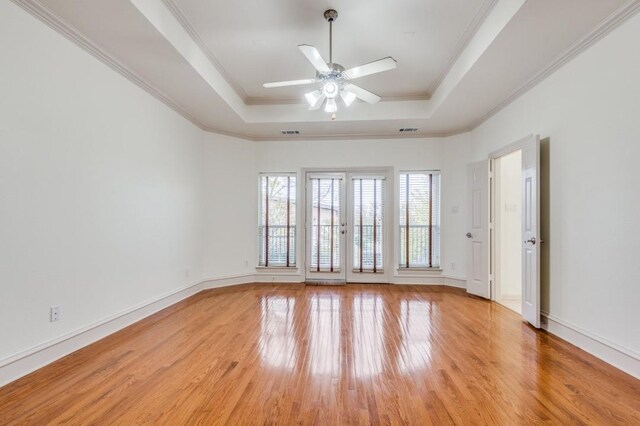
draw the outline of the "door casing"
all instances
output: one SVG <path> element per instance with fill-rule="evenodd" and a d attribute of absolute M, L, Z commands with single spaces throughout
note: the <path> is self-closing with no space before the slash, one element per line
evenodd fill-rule
<path fill-rule="evenodd" d="M 533 234 L 525 236 L 525 221 L 523 216 L 522 224 L 523 230 L 521 234 L 523 240 L 522 253 L 523 258 L 522 267 L 522 317 L 536 328 L 540 328 L 540 244 L 543 242 L 541 238 L 540 215 L 540 135 L 530 135 L 489 154 L 490 170 L 494 170 L 495 160 L 498 158 L 518 150 L 522 150 L 523 172 L 523 179 L 527 178 L 524 171 L 527 167 L 535 169 L 535 191 L 534 196 L 537 210 L 535 213 Z M 496 242 L 493 234 L 495 214 L 494 203 L 496 190 L 495 181 L 490 174 L 491 181 L 490 190 L 490 206 L 489 224 L 491 245 L 490 252 L 490 265 L 489 278 L 491 285 L 491 299 L 495 301 L 497 296 L 494 282 L 494 273 L 496 265 L 495 246 Z M 527 250 L 534 250 L 533 256 L 534 264 L 530 266 L 535 270 L 526 271 L 525 263 L 527 254 Z M 531 235 L 537 239 L 535 246 L 525 242 Z M 524 190 L 523 192 L 522 214 L 525 215 Z M 529 272 L 534 272 L 533 278 L 529 279 L 525 276 Z M 526 292 L 529 291 L 531 300 L 527 301 Z M 532 159 L 534 163 L 527 165 Z"/>
<path fill-rule="evenodd" d="M 393 169 L 389 167 L 364 168 L 304 168 L 301 173 L 305 187 L 301 192 L 303 196 L 300 204 L 303 208 L 303 242 L 302 246 L 304 263 L 304 280 L 323 280 L 330 279 L 358 283 L 389 283 L 393 266 L 394 240 L 395 236 L 391 229 L 395 221 L 393 208 L 394 192 L 394 176 Z M 347 224 L 343 242 L 343 270 L 345 274 L 344 279 L 342 276 L 333 278 L 329 275 L 310 271 L 310 241 L 307 237 L 311 219 L 309 207 L 307 201 L 310 193 L 307 187 L 310 175 L 317 174 L 341 174 L 345 174 L 344 191 L 344 220 Z M 384 176 L 385 180 L 384 198 L 383 251 L 383 272 L 374 273 L 368 272 L 359 273 L 353 270 L 353 214 L 352 175 L 365 176 Z"/>

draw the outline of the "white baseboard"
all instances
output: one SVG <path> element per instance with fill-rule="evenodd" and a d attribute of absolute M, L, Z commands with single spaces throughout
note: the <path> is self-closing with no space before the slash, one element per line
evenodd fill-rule
<path fill-rule="evenodd" d="M 547 313 L 542 313 L 543 320 L 542 327 L 549 332 L 572 344 L 636 378 L 640 379 L 640 355 L 628 349 L 622 347 L 603 338 L 596 336 L 589 332 Z"/>
<path fill-rule="evenodd" d="M 254 282 L 302 282 L 302 277 L 298 274 L 285 275 L 281 274 L 245 274 L 214 277 L 187 286 L 135 306 L 127 310 L 4 359 L 0 360 L 0 386 L 3 386 L 67 355 L 145 318 L 203 290 Z M 543 327 L 549 332 L 559 337 L 631 375 L 640 379 L 640 355 L 579 328 L 551 315 L 543 313 Z M 393 276 L 393 284 L 404 284 L 444 285 L 461 288 L 466 288 L 466 280 L 458 277 L 443 276 L 405 277 Z"/>
<path fill-rule="evenodd" d="M 142 303 L 104 319 L 61 336 L 6 358 L 0 360 L 0 386 L 3 386 L 53 362 L 63 357 L 147 317 L 201 291 L 203 287 L 201 281 L 181 288 Z"/>
<path fill-rule="evenodd" d="M 463 289 L 466 289 L 466 282 L 467 282 L 466 278 L 455 277 L 449 276 L 444 276 L 444 285 Z"/>
<path fill-rule="evenodd" d="M 298 273 L 293 274 L 281 273 L 258 273 L 253 276 L 254 282 L 261 283 L 300 283 L 304 282 L 304 277 Z"/>
<path fill-rule="evenodd" d="M 455 277 L 438 274 L 423 274 L 425 275 L 416 274 L 408 275 L 393 275 L 390 282 L 392 284 L 406 284 L 429 285 L 442 285 L 460 288 L 466 288 L 466 278 Z M 259 272 L 254 277 L 254 282 L 261 283 L 301 283 L 305 281 L 304 276 L 298 273 L 293 274 L 281 273 L 271 273 Z M 367 283 L 372 282 L 363 278 L 363 280 L 348 281 L 356 283 L 358 282 Z"/>
<path fill-rule="evenodd" d="M 425 285 L 441 285 L 466 289 L 466 279 L 444 275 L 394 275 L 392 278 L 392 284 L 402 284 Z"/>
<path fill-rule="evenodd" d="M 265 283 L 300 283 L 304 281 L 303 276 L 299 274 L 245 274 L 241 275 L 228 275 L 208 278 L 139 304 L 133 307 L 104 319 L 6 358 L 0 360 L 0 386 L 3 386 L 53 362 L 69 354 L 118 331 L 203 290 L 254 282 Z M 466 283 L 462 278 L 440 276 L 411 276 L 393 277 L 393 284 L 404 284 L 446 285 L 464 288 Z"/>
<path fill-rule="evenodd" d="M 204 279 L 201 283 L 202 285 L 202 289 L 210 289 L 249 283 L 255 282 L 255 274 L 243 274 L 241 275 L 228 275 Z"/>

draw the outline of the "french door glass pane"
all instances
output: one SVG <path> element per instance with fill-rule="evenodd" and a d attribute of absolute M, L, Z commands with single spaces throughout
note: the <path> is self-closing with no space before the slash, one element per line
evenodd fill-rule
<path fill-rule="evenodd" d="M 379 178 L 355 178 L 353 182 L 353 200 L 354 204 L 353 213 L 354 230 L 353 235 L 353 266 L 355 271 L 381 272 L 383 268 L 383 249 L 384 245 L 383 238 L 383 195 L 384 181 Z"/>
<path fill-rule="evenodd" d="M 337 178 L 310 178 L 312 193 L 311 198 L 312 202 L 311 244 L 311 271 L 332 272 L 339 271 L 341 267 L 340 261 L 341 257 L 340 234 L 341 208 L 340 202 L 341 198 L 341 180 Z"/>

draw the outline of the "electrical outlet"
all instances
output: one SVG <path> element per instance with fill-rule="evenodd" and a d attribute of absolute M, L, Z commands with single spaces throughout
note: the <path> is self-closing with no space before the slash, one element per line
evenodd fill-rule
<path fill-rule="evenodd" d="M 189 278 L 190 274 L 190 271 L 187 267 L 185 270 L 185 278 Z"/>
<path fill-rule="evenodd" d="M 50 322 L 56 322 L 60 320 L 60 306 L 52 306 L 50 309 Z"/>
<path fill-rule="evenodd" d="M 244 263 L 244 267 L 248 267 L 249 265 L 249 264 L 248 260 L 245 260 Z"/>
<path fill-rule="evenodd" d="M 452 271 L 456 269 L 456 265 L 455 262 L 451 262 L 451 268 L 450 268 Z"/>

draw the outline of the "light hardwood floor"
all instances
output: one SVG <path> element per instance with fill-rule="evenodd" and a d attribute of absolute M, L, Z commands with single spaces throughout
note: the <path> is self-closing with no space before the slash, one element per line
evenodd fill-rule
<path fill-rule="evenodd" d="M 343 287 L 308 287 L 298 284 L 253 284 L 203 292 L 0 389 L 0 424 L 25 424 L 213 424 L 504 424 L 640 424 L 640 382 L 553 336 L 530 328 L 512 311 L 497 304 L 468 296 L 462 291 L 443 287 L 384 285 L 350 285 Z"/>

